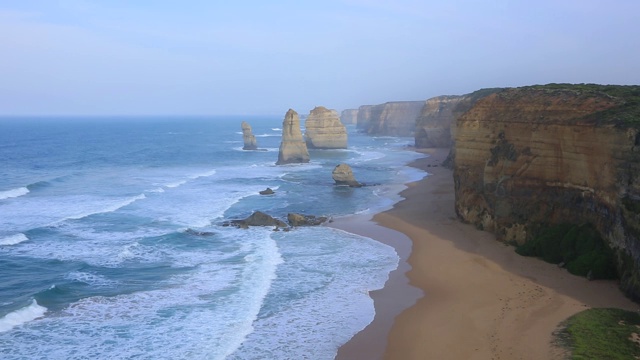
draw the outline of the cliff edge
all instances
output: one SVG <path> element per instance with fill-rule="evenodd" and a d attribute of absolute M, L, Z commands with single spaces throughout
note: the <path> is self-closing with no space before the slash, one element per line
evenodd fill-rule
<path fill-rule="evenodd" d="M 524 246 L 549 227 L 562 224 L 587 225 L 598 233 L 612 251 L 622 290 L 633 299 L 640 300 L 640 86 L 623 86 L 551 84 L 503 90 L 481 98 L 456 121 L 454 165 L 455 209 L 459 217 L 481 229 L 495 233 L 499 240 Z M 569 250 L 561 248 L 565 242 L 561 236 L 544 240 L 566 255 Z"/>

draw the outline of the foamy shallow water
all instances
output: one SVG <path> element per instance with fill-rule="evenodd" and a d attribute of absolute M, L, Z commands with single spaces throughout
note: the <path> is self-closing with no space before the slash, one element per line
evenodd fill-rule
<path fill-rule="evenodd" d="M 237 136 L 240 120 L 223 118 L 215 121 L 174 119 L 105 123 L 53 123 L 50 129 L 23 122 L 9 122 L 17 131 L 0 134 L 19 138 L 7 150 L 8 177 L 0 180 L 0 210 L 0 272 L 5 286 L 0 287 L 0 357 L 10 359 L 56 358 L 63 359 L 177 359 L 226 359 L 294 358 L 333 359 L 338 347 L 373 320 L 374 308 L 368 292 L 382 287 L 399 260 L 393 248 L 372 240 L 326 227 L 300 228 L 284 233 L 261 228 L 246 230 L 220 226 L 225 219 L 246 217 L 256 209 L 284 218 L 288 212 L 338 216 L 379 209 L 397 201 L 403 183 L 422 175 L 401 166 L 420 155 L 401 150 L 407 139 L 375 139 L 352 133 L 349 150 L 313 151 L 311 164 L 275 167 L 274 153 L 237 151 L 227 142 Z M 333 187 L 330 172 L 338 162 L 351 163 L 360 181 L 378 185 L 356 189 Z M 260 118 L 251 123 L 257 134 L 272 134 L 282 119 Z M 261 136 L 258 146 L 277 149 L 279 136 Z M 268 186 L 277 191 L 273 196 L 257 195 Z"/>

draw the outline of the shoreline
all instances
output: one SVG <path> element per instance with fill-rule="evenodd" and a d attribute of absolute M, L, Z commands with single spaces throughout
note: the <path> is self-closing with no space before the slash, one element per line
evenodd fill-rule
<path fill-rule="evenodd" d="M 394 247 L 400 258 L 398 268 L 390 273 L 384 288 L 370 292 L 376 311 L 374 320 L 339 349 L 337 359 L 561 359 L 565 350 L 552 345 L 552 335 L 560 323 L 574 314 L 591 307 L 614 307 L 637 311 L 640 306 L 623 296 L 614 281 L 590 281 L 570 274 L 565 270 L 536 258 L 523 257 L 515 253 L 514 248 L 495 240 L 494 235 L 459 221 L 455 215 L 452 171 L 441 166 L 448 153 L 448 149 L 431 149 L 425 152 L 431 156 L 414 161 L 408 165 L 430 172 L 428 176 L 418 181 L 406 184 L 407 188 L 400 193 L 403 199 L 394 205 L 392 209 L 370 216 L 355 215 L 337 220 L 329 226 L 372 238 Z"/>

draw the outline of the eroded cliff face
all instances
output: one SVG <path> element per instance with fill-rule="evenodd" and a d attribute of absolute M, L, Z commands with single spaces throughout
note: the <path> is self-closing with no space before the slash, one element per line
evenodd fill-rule
<path fill-rule="evenodd" d="M 322 106 L 318 106 L 313 109 L 307 117 L 305 121 L 305 138 L 308 148 L 325 149 L 343 149 L 347 148 L 347 134 L 345 126 L 341 123 L 336 110 L 330 110 Z"/>
<path fill-rule="evenodd" d="M 439 96 L 427 100 L 424 105 L 419 116 L 416 118 L 415 141 L 416 148 L 438 148 L 449 147 L 453 144 L 452 124 L 454 121 L 454 110 L 464 97 L 462 96 Z"/>
<path fill-rule="evenodd" d="M 357 124 L 358 109 L 346 109 L 341 112 L 340 117 L 341 122 L 345 125 L 353 125 Z"/>
<path fill-rule="evenodd" d="M 364 132 L 368 129 L 371 121 L 373 105 L 363 105 L 358 108 L 356 126 L 357 129 Z"/>
<path fill-rule="evenodd" d="M 401 136 L 413 136 L 415 128 L 415 122 L 420 113 L 425 102 L 423 101 L 403 101 L 399 102 L 389 102 L 378 105 L 366 105 L 360 107 L 358 113 L 357 128 L 362 131 L 372 135 Z"/>
<path fill-rule="evenodd" d="M 440 96 L 428 99 L 424 104 L 420 114 L 416 120 L 415 137 L 415 146 L 418 148 L 446 148 L 452 146 L 456 131 L 456 119 L 471 108 L 478 99 L 501 90 L 502 89 L 483 89 L 469 94 L 458 96 Z"/>
<path fill-rule="evenodd" d="M 494 232 L 499 240 L 523 244 L 545 224 L 572 223 L 576 224 L 591 223 L 616 252 L 622 289 L 633 298 L 640 299 L 640 163 L 640 135 L 634 124 L 616 117 L 627 104 L 628 100 L 598 91 L 585 91 L 578 87 L 567 86 L 567 89 L 536 87 L 509 89 L 481 98 L 471 109 L 458 118 L 455 139 L 454 175 L 457 213 L 462 219 L 482 229 Z M 640 86 L 636 90 L 640 97 Z"/>

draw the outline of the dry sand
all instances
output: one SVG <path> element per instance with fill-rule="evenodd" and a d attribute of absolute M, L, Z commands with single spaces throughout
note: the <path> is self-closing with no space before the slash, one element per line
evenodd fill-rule
<path fill-rule="evenodd" d="M 591 281 L 571 275 L 565 270 L 537 259 L 518 256 L 512 247 L 496 241 L 493 235 L 458 221 L 455 216 L 452 171 L 440 166 L 447 153 L 443 148 L 429 151 L 430 157 L 418 160 L 411 165 L 429 172 L 429 176 L 408 186 L 401 194 L 405 199 L 388 211 L 374 215 L 373 222 L 361 217 L 337 219 L 331 226 L 373 238 L 395 247 L 401 258 L 399 269 L 394 271 L 383 289 L 372 292 L 377 315 L 370 325 L 339 349 L 337 359 L 510 359 L 553 359 L 562 357 L 562 350 L 552 344 L 552 335 L 559 323 L 574 314 L 590 307 L 615 307 L 636 310 L 640 307 L 623 296 L 613 281 Z"/>

